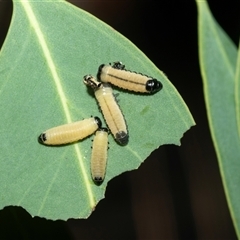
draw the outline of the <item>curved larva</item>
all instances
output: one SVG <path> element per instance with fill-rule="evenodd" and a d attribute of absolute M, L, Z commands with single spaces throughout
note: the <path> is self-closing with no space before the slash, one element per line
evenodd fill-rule
<path fill-rule="evenodd" d="M 126 145 L 128 142 L 129 137 L 125 120 L 113 94 L 112 89 L 109 85 L 98 82 L 90 75 L 88 75 L 84 77 L 84 83 L 88 86 L 92 87 L 93 88 L 95 92 L 95 96 L 97 100 L 102 112 L 108 126 L 111 132 L 118 143 L 122 145 Z"/>
<path fill-rule="evenodd" d="M 91 164 L 91 173 L 93 180 L 96 184 L 101 184 L 103 181 L 105 176 L 107 161 L 108 140 L 108 129 L 106 128 L 100 128 L 95 134 L 92 147 Z"/>
<path fill-rule="evenodd" d="M 97 117 L 91 117 L 93 118 L 86 119 L 72 123 L 67 124 L 58 126 L 47 130 L 41 134 L 38 138 L 38 140 L 41 144 L 50 145 L 59 145 L 71 143 L 82 139 L 92 134 L 100 127 L 101 127 L 101 120 Z"/>
<path fill-rule="evenodd" d="M 158 80 L 140 73 L 133 72 L 126 70 L 124 65 L 120 62 L 115 62 L 112 66 L 110 65 L 105 65 L 103 64 L 99 66 L 98 75 L 98 79 L 103 82 L 108 83 L 110 83 L 121 88 L 126 89 L 132 91 L 144 93 L 154 93 L 162 89 L 162 83 L 158 81 Z"/>

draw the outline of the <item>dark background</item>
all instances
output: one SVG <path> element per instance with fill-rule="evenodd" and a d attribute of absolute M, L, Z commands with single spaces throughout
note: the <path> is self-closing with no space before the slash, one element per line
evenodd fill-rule
<path fill-rule="evenodd" d="M 90 12 L 110 25 L 129 39 L 143 51 L 168 77 L 176 87 L 188 106 L 197 124 L 186 133 L 182 139 L 180 148 L 172 145 L 162 146 L 151 154 L 138 170 L 124 173 L 109 182 L 106 193 L 106 198 L 101 201 L 94 212 L 88 219 L 61 221 L 52 221 L 30 216 L 24 209 L 15 207 L 8 207 L 0 211 L 0 239 L 142 239 L 237 239 L 229 213 L 220 176 L 217 160 L 209 130 L 204 101 L 203 89 L 198 60 L 197 25 L 197 10 L 195 1 L 179 1 L 175 0 L 155 1 L 130 0 L 108 1 L 95 0 L 89 1 L 77 1 L 71 0 L 70 2 Z M 240 32 L 240 4 L 239 0 L 229 1 L 216 1 L 210 0 L 209 4 L 214 16 L 233 41 L 238 44 Z M 12 12 L 12 1 L 0 1 L 0 47 L 3 42 L 7 32 Z"/>

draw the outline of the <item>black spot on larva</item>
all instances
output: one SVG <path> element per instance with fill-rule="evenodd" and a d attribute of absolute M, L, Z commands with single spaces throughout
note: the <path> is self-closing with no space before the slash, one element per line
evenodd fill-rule
<path fill-rule="evenodd" d="M 95 120 L 99 128 L 101 128 L 102 124 L 102 123 L 99 117 L 94 117 Z"/>
<path fill-rule="evenodd" d="M 125 132 L 123 131 L 119 131 L 121 132 L 116 133 L 116 138 L 117 142 L 121 145 L 127 145 L 129 139 L 129 135 Z"/>
<path fill-rule="evenodd" d="M 101 131 L 109 133 L 109 132 L 108 128 L 100 128 L 99 131 Z"/>
<path fill-rule="evenodd" d="M 125 65 L 121 64 L 123 63 L 121 62 L 117 61 L 119 62 L 114 62 L 112 66 L 112 68 L 119 69 L 120 70 L 124 70 L 125 69 Z"/>
<path fill-rule="evenodd" d="M 162 89 L 163 86 L 161 82 L 160 82 L 156 79 L 149 79 L 146 84 L 146 90 L 151 93 L 154 93 Z"/>
<path fill-rule="evenodd" d="M 101 64 L 98 69 L 97 78 L 98 80 L 102 79 L 100 77 L 101 75 L 102 69 L 105 65 L 106 64 Z"/>
<path fill-rule="evenodd" d="M 101 185 L 103 181 L 103 178 L 101 177 L 94 177 L 94 183 L 97 185 Z"/>
<path fill-rule="evenodd" d="M 41 144 L 45 144 L 43 143 L 47 140 L 46 135 L 47 134 L 44 133 L 40 134 L 38 138 L 38 142 Z"/>

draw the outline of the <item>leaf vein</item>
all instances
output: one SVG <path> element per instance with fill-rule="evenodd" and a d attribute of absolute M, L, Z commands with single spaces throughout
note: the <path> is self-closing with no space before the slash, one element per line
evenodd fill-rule
<path fill-rule="evenodd" d="M 62 86 L 61 80 L 59 74 L 58 74 L 52 57 L 48 46 L 43 33 L 38 23 L 38 21 L 34 13 L 29 1 L 21 0 L 20 1 L 25 11 L 31 25 L 34 30 L 38 40 L 41 47 L 48 66 L 57 89 L 63 109 L 65 115 L 68 123 L 72 123 L 70 112 L 67 103 L 67 99 Z M 76 145 L 75 148 L 76 154 L 78 158 L 78 164 L 81 172 L 84 173 L 83 176 L 89 199 L 89 202 L 90 206 L 94 206 L 93 193 L 89 183 L 87 176 L 87 172 L 83 161 L 82 155 L 78 147 Z"/>

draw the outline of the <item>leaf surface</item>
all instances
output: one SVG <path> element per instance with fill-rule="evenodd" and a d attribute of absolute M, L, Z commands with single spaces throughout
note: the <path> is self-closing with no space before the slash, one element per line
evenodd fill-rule
<path fill-rule="evenodd" d="M 239 205 L 240 193 L 239 189 L 240 183 L 240 145 L 238 128 L 239 126 L 239 104 L 237 87 L 239 80 L 239 74 L 239 63 L 236 69 L 237 51 L 236 47 L 227 35 L 217 23 L 211 14 L 206 1 L 196 1 L 199 13 L 198 19 L 199 37 L 199 53 L 201 69 L 204 85 L 204 92 L 208 115 L 209 124 L 219 163 L 221 174 L 228 203 L 236 231 L 239 237 L 240 221 L 240 203 Z"/>
<path fill-rule="evenodd" d="M 31 215 L 45 217 L 51 219 L 86 218 L 104 196 L 105 189 L 109 180 L 123 172 L 138 168 L 143 161 L 155 149 L 164 144 L 180 144 L 180 139 L 185 131 L 194 125 L 194 121 L 187 107 L 176 90 L 161 71 L 156 68 L 144 54 L 125 38 L 113 29 L 91 15 L 62 0 L 48 1 L 19 0 L 14 2 L 14 9 L 10 29 L 0 55 L 0 112 L 1 120 L 0 124 L 1 180 L 0 190 L 3 194 L 0 199 L 0 207 L 15 205 L 24 207 Z M 88 91 L 82 81 L 85 74 L 97 75 L 98 66 L 103 63 L 107 63 L 121 60 L 129 69 L 155 77 L 163 83 L 163 90 L 153 95 L 144 95 L 132 93 L 115 89 L 114 93 L 119 93 L 119 103 L 127 122 L 130 137 L 128 146 L 123 147 L 118 145 L 110 134 L 109 139 L 108 163 L 105 181 L 101 186 L 96 186 L 91 179 L 90 168 L 91 144 L 92 136 L 77 143 L 59 147 L 47 147 L 39 144 L 37 138 L 40 133 L 52 127 L 76 121 L 93 116 L 99 116 L 104 122 L 92 93 Z"/>

